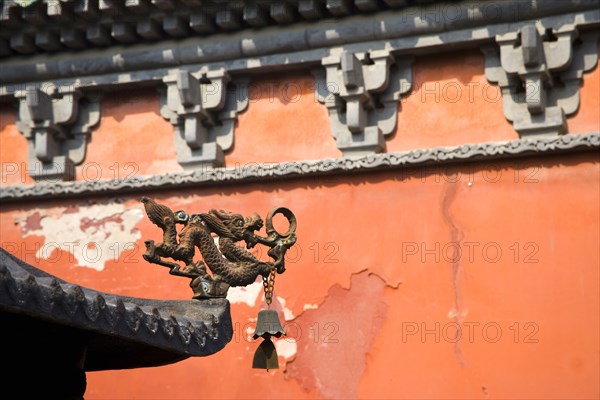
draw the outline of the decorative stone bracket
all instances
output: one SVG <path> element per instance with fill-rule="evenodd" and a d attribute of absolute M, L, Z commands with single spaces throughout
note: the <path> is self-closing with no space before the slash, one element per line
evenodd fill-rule
<path fill-rule="evenodd" d="M 70 86 L 55 88 L 47 93 L 38 87 L 31 87 L 15 92 L 15 96 L 19 101 L 19 111 L 16 125 L 19 130 L 28 140 L 28 174 L 37 181 L 50 180 L 74 180 L 75 166 L 83 162 L 85 158 L 88 138 L 91 131 L 98 123 L 100 119 L 100 96 L 96 93 L 89 93 L 85 95 L 78 89 Z"/>
<path fill-rule="evenodd" d="M 225 70 L 221 69 L 202 74 L 200 80 L 187 71 L 178 70 L 162 79 L 167 88 L 161 92 L 161 115 L 173 124 L 175 131 L 175 146 L 178 162 L 186 169 L 192 169 L 206 165 L 217 167 L 224 165 L 224 152 L 232 147 L 234 139 L 234 130 L 237 114 L 245 110 L 248 104 L 247 81 L 236 81 L 234 87 L 228 86 L 231 77 Z"/>
<path fill-rule="evenodd" d="M 579 106 L 579 88 L 583 73 L 594 68 L 598 60 L 597 48 L 598 32 L 588 32 L 580 34 L 572 24 L 566 24 L 557 29 L 546 28 L 540 22 L 523 26 L 518 32 L 512 32 L 497 36 L 496 40 L 499 46 L 499 53 L 495 46 L 487 46 L 481 49 L 485 56 L 485 70 L 487 79 L 492 82 L 497 82 L 501 89 L 504 113 L 507 119 L 513 122 L 514 127 L 521 137 L 535 135 L 562 134 L 567 132 L 566 116 L 574 114 Z"/>
<path fill-rule="evenodd" d="M 313 70 L 316 80 L 316 91 L 319 101 L 326 105 L 330 118 L 330 125 L 338 147 L 345 156 L 363 156 L 368 154 L 384 152 L 386 147 L 385 137 L 393 133 L 396 127 L 400 95 L 408 92 L 411 88 L 412 58 L 405 58 L 397 62 L 387 49 L 363 53 L 354 53 L 347 51 L 329 56 L 321 61 L 326 70 L 319 69 Z"/>

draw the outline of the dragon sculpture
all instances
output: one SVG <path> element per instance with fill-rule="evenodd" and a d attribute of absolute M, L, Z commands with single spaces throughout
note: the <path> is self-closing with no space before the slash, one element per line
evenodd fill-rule
<path fill-rule="evenodd" d="M 283 273 L 285 269 L 285 253 L 296 241 L 296 220 L 294 215 L 289 209 L 282 207 L 271 210 L 266 218 L 266 238 L 255 233 L 263 227 L 264 223 L 262 219 L 256 212 L 245 219 L 242 215 L 213 209 L 206 213 L 190 214 L 182 210 L 173 212 L 170 208 L 144 196 L 142 202 L 149 220 L 163 230 L 163 242 L 157 244 L 152 240 L 145 241 L 146 252 L 143 256 L 146 261 L 170 268 L 170 274 L 192 278 L 190 285 L 194 291 L 194 298 L 224 297 L 229 286 L 245 286 L 253 283 L 259 275 L 267 279 L 271 273 Z M 257 258 L 248 250 L 236 244 L 243 241 L 248 249 L 260 244 L 270 247 L 267 253 L 274 261 L 264 261 Z M 280 213 L 288 219 L 290 226 L 287 233 L 283 234 L 276 231 L 272 222 L 273 216 Z M 200 252 L 202 260 L 194 261 L 196 248 Z M 212 235 L 219 237 L 218 248 Z M 177 224 L 184 225 L 177 233 Z M 163 258 L 171 258 L 176 262 L 168 261 Z M 183 262 L 183 267 L 177 262 Z"/>

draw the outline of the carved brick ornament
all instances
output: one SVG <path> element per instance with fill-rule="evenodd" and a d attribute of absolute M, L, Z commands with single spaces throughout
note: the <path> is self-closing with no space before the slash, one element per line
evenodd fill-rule
<path fill-rule="evenodd" d="M 580 34 L 573 24 L 566 24 L 556 28 L 546 27 L 539 23 L 524 25 L 520 30 L 496 36 L 499 52 L 495 46 L 486 46 L 482 50 L 486 58 L 485 66 L 486 76 L 491 82 L 497 82 L 501 89 L 504 113 L 507 119 L 513 122 L 514 127 L 521 137 L 530 135 L 563 134 L 567 132 L 566 117 L 575 113 L 579 107 L 579 89 L 584 72 L 592 70 L 595 66 L 598 58 L 597 51 L 598 32 L 590 31 Z"/>

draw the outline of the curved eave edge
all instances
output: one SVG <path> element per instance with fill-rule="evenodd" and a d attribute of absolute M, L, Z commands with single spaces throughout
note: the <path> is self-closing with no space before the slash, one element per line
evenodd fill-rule
<path fill-rule="evenodd" d="M 33 273 L 34 268 L 23 268 L 23 263 L 0 247 L 0 309 L 10 312 L 23 314 L 91 332 L 114 336 L 179 354 L 183 356 L 206 356 L 221 350 L 232 338 L 232 328 L 229 305 L 227 299 L 214 299 L 203 301 L 166 301 L 126 297 L 96 291 L 63 281 L 50 275 Z"/>
<path fill-rule="evenodd" d="M 190 171 L 150 176 L 134 177 L 126 179 L 66 182 L 47 182 L 29 186 L 18 185 L 5 187 L 0 190 L 0 199 L 3 203 L 18 202 L 53 197 L 75 197 L 89 195 L 121 194 L 131 192 L 165 190 L 176 188 L 195 187 L 224 184 L 240 184 L 248 182 L 262 182 L 296 178 L 308 178 L 336 174 L 355 173 L 408 168 L 417 168 L 426 166 L 540 156 L 576 152 L 594 151 L 600 149 L 600 133 L 595 133 L 533 138 L 501 142 L 493 142 L 407 151 L 376 154 L 354 158 L 327 159 L 312 161 L 255 164 L 229 168 L 207 168 Z"/>

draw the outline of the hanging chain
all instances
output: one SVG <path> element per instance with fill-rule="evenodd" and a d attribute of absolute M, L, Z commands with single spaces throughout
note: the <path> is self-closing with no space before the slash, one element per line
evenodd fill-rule
<path fill-rule="evenodd" d="M 276 272 L 275 268 L 273 268 L 270 273 L 268 277 L 263 277 L 263 284 L 265 296 L 265 299 L 268 307 L 270 308 L 272 301 L 274 286 Z"/>

